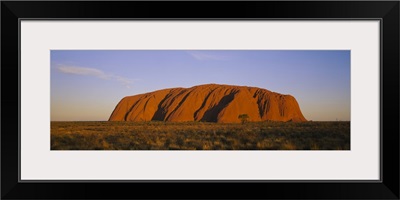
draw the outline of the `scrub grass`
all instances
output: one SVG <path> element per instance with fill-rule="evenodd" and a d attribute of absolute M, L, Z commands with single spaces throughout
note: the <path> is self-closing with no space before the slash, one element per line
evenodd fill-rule
<path fill-rule="evenodd" d="M 160 122 L 156 121 L 146 122 L 111 122 L 107 121 L 97 122 L 51 122 L 51 150 L 350 150 L 350 122 L 303 122 L 299 123 L 291 122 L 249 122 L 242 124 L 232 123 L 232 124 L 197 122 Z"/>

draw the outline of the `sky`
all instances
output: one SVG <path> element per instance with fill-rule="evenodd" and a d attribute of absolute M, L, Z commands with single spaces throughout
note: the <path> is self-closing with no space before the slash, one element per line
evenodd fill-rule
<path fill-rule="evenodd" d="M 104 121 L 108 119 L 117 104 L 124 97 L 167 88 L 186 87 L 210 83 L 259 87 L 283 94 L 289 94 L 295 97 L 305 118 L 314 121 L 350 121 L 350 50 L 344 50 L 185 50 L 52 50 L 50 63 L 51 71 L 50 79 L 51 103 L 51 121 Z"/>

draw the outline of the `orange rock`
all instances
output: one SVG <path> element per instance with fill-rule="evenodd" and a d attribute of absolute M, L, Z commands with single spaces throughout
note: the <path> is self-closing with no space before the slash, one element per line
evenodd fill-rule
<path fill-rule="evenodd" d="M 153 120 L 162 121 L 173 121 L 177 122 L 192 121 L 218 122 L 223 123 L 240 122 L 239 114 L 247 114 L 249 117 L 248 121 L 291 121 L 298 122 L 307 121 L 302 114 L 295 98 L 290 95 L 284 95 L 259 88 L 253 87 L 211 84 L 207 84 L 186 88 L 175 88 L 160 90 L 148 93 L 124 97 L 117 105 L 110 117 L 108 121 L 149 121 Z"/>

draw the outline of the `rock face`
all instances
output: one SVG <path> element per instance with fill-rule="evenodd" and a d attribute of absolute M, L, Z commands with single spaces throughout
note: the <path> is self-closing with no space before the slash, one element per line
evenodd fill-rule
<path fill-rule="evenodd" d="M 226 123 L 236 123 L 241 122 L 238 116 L 246 113 L 249 117 L 248 121 L 292 121 L 297 122 L 306 121 L 300 110 L 299 106 L 295 98 L 290 95 L 284 95 L 259 88 L 253 87 L 224 85 L 208 84 L 186 88 L 175 88 L 160 90 L 148 93 L 124 97 L 117 105 L 110 117 L 108 121 L 152 121 L 150 120 L 179 122 L 190 121 L 200 121 Z"/>

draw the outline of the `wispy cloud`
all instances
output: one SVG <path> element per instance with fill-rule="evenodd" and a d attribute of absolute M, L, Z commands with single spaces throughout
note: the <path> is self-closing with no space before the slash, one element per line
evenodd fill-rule
<path fill-rule="evenodd" d="M 210 53 L 211 52 L 195 51 L 188 51 L 186 52 L 194 58 L 198 60 L 204 60 L 202 61 L 211 60 L 217 60 L 221 61 L 228 60 L 231 58 L 228 56 L 221 55 Z"/>
<path fill-rule="evenodd" d="M 68 66 L 62 65 L 57 68 L 62 72 L 68 74 L 85 75 L 90 76 L 94 76 L 103 79 L 108 79 L 108 76 L 102 71 L 97 69 L 91 68 L 82 67 Z"/>
<path fill-rule="evenodd" d="M 59 65 L 58 68 L 59 71 L 66 74 L 71 74 L 87 76 L 91 76 L 106 80 L 114 80 L 119 82 L 125 86 L 125 87 L 130 88 L 133 81 L 137 80 L 139 79 L 131 79 L 109 73 L 104 72 L 104 71 L 93 68 L 82 67 L 74 66 L 63 65 Z"/>

